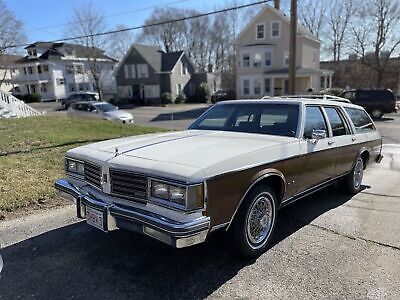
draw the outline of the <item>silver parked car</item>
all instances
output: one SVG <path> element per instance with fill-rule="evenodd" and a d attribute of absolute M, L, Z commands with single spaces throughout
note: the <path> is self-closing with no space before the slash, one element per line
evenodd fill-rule
<path fill-rule="evenodd" d="M 110 120 L 125 123 L 132 124 L 134 123 L 134 119 L 131 113 L 127 112 L 123 110 L 119 110 L 119 108 L 109 103 L 105 102 L 98 102 L 92 101 L 90 102 L 77 102 L 71 105 L 71 106 L 67 112 L 68 116 L 89 118 L 93 118 Z"/>

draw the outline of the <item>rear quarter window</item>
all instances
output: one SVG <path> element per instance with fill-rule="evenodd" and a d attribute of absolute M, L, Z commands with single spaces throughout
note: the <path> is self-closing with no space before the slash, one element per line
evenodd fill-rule
<path fill-rule="evenodd" d="M 354 108 L 350 108 L 344 107 L 345 111 L 346 111 L 355 127 L 356 133 L 363 133 L 376 130 L 376 129 L 371 119 L 367 113 L 363 110 Z"/>

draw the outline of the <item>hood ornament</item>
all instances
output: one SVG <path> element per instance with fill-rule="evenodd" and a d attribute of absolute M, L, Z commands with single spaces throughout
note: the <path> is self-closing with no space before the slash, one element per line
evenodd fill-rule
<path fill-rule="evenodd" d="M 120 154 L 118 148 L 119 147 L 115 147 L 114 157 L 116 157 Z"/>

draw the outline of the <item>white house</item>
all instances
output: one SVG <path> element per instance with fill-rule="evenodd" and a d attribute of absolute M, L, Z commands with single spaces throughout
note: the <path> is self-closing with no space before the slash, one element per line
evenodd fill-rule
<path fill-rule="evenodd" d="M 72 93 L 83 91 L 97 91 L 93 73 L 95 69 L 103 95 L 112 94 L 116 94 L 116 84 L 113 69 L 117 61 L 107 56 L 101 49 L 95 48 L 89 48 L 81 45 L 64 43 L 36 42 L 26 47 L 27 55 L 16 62 L 11 72 L 12 81 L 15 86 L 13 94 L 40 94 L 43 100 L 65 99 Z"/>
<path fill-rule="evenodd" d="M 235 42 L 236 56 L 236 80 L 237 94 L 239 98 L 257 98 L 267 95 L 273 96 L 280 95 L 286 95 L 288 91 L 289 43 L 290 29 L 290 19 L 280 11 L 269 5 L 266 5 L 247 25 L 238 36 Z M 299 23 L 297 33 L 296 64 L 296 94 L 303 94 L 311 89 L 316 92 L 323 88 L 327 88 L 331 86 L 332 71 L 320 69 L 320 41 Z"/>

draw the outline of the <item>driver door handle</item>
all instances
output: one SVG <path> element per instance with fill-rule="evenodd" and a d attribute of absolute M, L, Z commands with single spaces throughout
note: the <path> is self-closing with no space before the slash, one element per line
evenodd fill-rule
<path fill-rule="evenodd" d="M 328 145 L 330 145 L 334 144 L 334 141 L 328 141 Z"/>
<path fill-rule="evenodd" d="M 352 140 L 353 142 L 357 140 L 357 138 L 356 137 L 352 137 Z"/>

